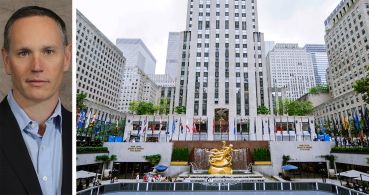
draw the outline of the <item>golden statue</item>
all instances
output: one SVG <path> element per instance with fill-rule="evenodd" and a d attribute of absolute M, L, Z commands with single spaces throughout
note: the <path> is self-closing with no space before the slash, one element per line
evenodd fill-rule
<path fill-rule="evenodd" d="M 232 174 L 233 171 L 231 165 L 232 167 L 232 157 L 231 155 L 232 151 L 237 151 L 233 149 L 233 145 L 231 144 L 228 146 L 226 146 L 226 142 L 222 141 L 223 144 L 222 149 L 218 150 L 219 149 L 213 149 L 209 151 L 207 151 L 211 153 L 209 156 L 209 162 L 211 166 L 209 167 L 208 172 L 208 173 L 213 174 Z"/>

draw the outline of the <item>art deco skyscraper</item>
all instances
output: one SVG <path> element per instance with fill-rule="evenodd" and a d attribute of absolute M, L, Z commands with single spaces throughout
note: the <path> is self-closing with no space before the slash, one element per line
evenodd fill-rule
<path fill-rule="evenodd" d="M 187 24 L 186 31 L 182 33 L 183 49 L 177 75 L 176 105 L 186 106 L 186 116 L 196 118 L 207 117 L 211 126 L 214 118 L 221 117 L 224 122 L 229 124 L 243 117 L 256 117 L 257 113 L 257 107 L 261 105 L 269 106 L 269 96 L 270 82 L 267 76 L 267 70 L 264 53 L 264 41 L 263 34 L 258 31 L 257 4 L 257 0 L 189 0 L 187 14 Z M 222 116 L 215 116 L 218 114 L 222 115 L 222 113 L 226 114 Z M 254 119 L 250 121 L 252 126 Z"/>

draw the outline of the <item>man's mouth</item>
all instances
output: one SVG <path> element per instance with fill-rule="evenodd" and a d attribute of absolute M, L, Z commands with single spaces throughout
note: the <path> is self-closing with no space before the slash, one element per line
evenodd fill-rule
<path fill-rule="evenodd" d="M 40 87 L 50 82 L 48 80 L 36 79 L 29 79 L 25 81 L 27 82 L 27 83 L 31 85 L 36 87 Z"/>

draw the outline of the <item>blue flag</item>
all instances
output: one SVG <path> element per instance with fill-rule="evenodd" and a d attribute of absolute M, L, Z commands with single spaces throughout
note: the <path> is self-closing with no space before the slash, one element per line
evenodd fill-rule
<path fill-rule="evenodd" d="M 172 130 L 172 134 L 174 134 L 176 126 L 175 120 L 173 115 L 173 119 Z"/>
<path fill-rule="evenodd" d="M 237 141 L 237 131 L 236 120 L 234 117 L 234 134 Z"/>

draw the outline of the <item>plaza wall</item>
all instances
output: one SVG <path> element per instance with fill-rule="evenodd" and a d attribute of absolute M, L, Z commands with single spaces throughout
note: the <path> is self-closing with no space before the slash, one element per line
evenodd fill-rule
<path fill-rule="evenodd" d="M 114 162 L 147 162 L 144 157 L 145 156 L 159 154 L 161 155 L 161 160 L 158 164 L 168 165 L 170 164 L 172 152 L 173 144 L 169 142 L 165 143 L 153 143 L 135 142 L 129 143 L 131 142 L 105 142 L 103 146 L 108 147 L 109 153 L 112 155 L 117 155 L 117 160 Z"/>
<path fill-rule="evenodd" d="M 334 162 L 338 163 L 351 164 L 356 165 L 369 167 L 369 164 L 367 163 L 367 159 L 369 155 L 367 154 L 358 154 L 340 153 L 331 153 L 336 157 L 336 161 Z"/>
<path fill-rule="evenodd" d="M 325 155 L 329 155 L 331 149 L 335 144 L 332 142 L 319 142 L 301 141 L 281 142 L 277 142 L 274 141 L 270 142 L 269 141 L 270 147 L 271 158 L 273 170 L 273 175 L 278 175 L 279 172 L 281 172 L 282 160 L 282 155 L 289 155 L 291 159 L 289 162 L 321 162 L 326 163 L 325 159 L 320 156 Z"/>
<path fill-rule="evenodd" d="M 90 153 L 86 154 L 77 154 L 76 164 L 77 166 L 84 165 L 94 164 L 101 163 L 101 161 L 97 162 L 96 160 L 96 156 L 101 155 L 109 155 L 109 153 Z"/>

